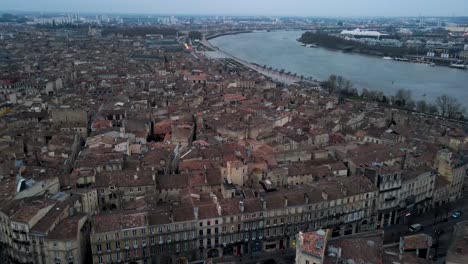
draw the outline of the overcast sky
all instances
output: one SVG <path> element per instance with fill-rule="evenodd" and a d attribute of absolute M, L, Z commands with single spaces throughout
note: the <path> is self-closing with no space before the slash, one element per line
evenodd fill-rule
<path fill-rule="evenodd" d="M 164 14 L 207 14 L 230 15 L 289 15 L 312 16 L 432 16 L 463 16 L 468 15 L 468 0 L 337 0 L 0 0 L 0 10 L 59 12 L 82 12 L 105 13 L 141 13 Z"/>

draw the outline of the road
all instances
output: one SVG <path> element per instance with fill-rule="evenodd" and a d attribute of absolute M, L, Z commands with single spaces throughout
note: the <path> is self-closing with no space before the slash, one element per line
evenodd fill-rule
<path fill-rule="evenodd" d="M 448 214 L 439 215 L 435 221 L 434 215 L 434 211 L 432 210 L 422 215 L 418 216 L 412 218 L 411 222 L 421 224 L 424 228 L 424 233 L 431 234 L 434 228 L 441 228 L 443 229 L 453 227 L 454 224 L 458 222 L 468 220 L 468 212 L 463 213 L 461 217 L 457 219 L 451 219 L 451 212 L 447 215 Z M 404 224 L 400 224 L 394 225 L 384 229 L 385 233 L 384 243 L 390 243 L 398 241 L 400 235 L 409 234 L 408 225 Z M 454 210 L 460 210 L 462 203 L 468 203 L 468 197 L 466 196 L 453 205 Z M 447 222 L 443 220 L 447 218 Z"/>
<path fill-rule="evenodd" d="M 463 197 L 451 205 L 452 210 L 448 214 L 446 213 L 440 215 L 435 219 L 433 209 L 423 215 L 412 218 L 410 222 L 421 224 L 424 228 L 423 233 L 433 236 L 433 243 L 437 240 L 433 233 L 435 229 L 443 230 L 443 233 L 440 235 L 437 252 L 439 254 L 445 255 L 449 247 L 453 235 L 454 225 L 459 222 L 468 220 L 468 177 L 465 177 L 464 186 Z M 394 225 L 384 229 L 384 244 L 398 242 L 400 237 L 410 233 L 407 225 L 402 224 L 400 225 Z M 453 219 L 451 216 L 452 212 L 458 210 L 463 210 L 462 216 L 457 219 Z M 437 263 L 443 263 L 443 258 L 440 258 Z M 435 253 L 433 248 L 431 255 Z"/>

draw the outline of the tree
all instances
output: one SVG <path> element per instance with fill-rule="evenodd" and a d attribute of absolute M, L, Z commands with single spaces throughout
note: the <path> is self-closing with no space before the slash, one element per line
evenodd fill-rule
<path fill-rule="evenodd" d="M 443 95 L 436 98 L 436 105 L 439 109 L 442 116 L 446 116 L 447 112 L 447 106 L 449 103 L 449 97 L 445 95 Z"/>
<path fill-rule="evenodd" d="M 425 100 L 421 100 L 416 103 L 416 110 L 420 112 L 426 113 L 428 110 L 428 105 Z"/>
<path fill-rule="evenodd" d="M 439 109 L 442 116 L 446 116 L 450 118 L 456 118 L 462 115 L 464 111 L 464 110 L 461 104 L 455 98 L 445 95 L 443 95 L 436 98 L 436 104 Z"/>
<path fill-rule="evenodd" d="M 348 80 L 346 80 L 344 84 L 344 89 L 347 91 L 351 90 L 353 88 L 353 84 Z"/>
<path fill-rule="evenodd" d="M 336 80 L 337 80 L 337 86 L 338 90 L 341 90 L 344 82 L 344 78 L 342 76 L 338 76 Z"/>
<path fill-rule="evenodd" d="M 449 118 L 456 118 L 458 119 L 464 115 L 465 110 L 459 102 L 454 98 L 453 99 L 453 103 L 448 105 L 447 113 Z"/>
<path fill-rule="evenodd" d="M 363 97 L 365 99 L 369 99 L 373 100 L 371 93 L 368 89 L 364 88 L 363 88 L 361 93 L 361 97 Z"/>
<path fill-rule="evenodd" d="M 385 104 L 389 104 L 389 100 L 387 96 L 383 95 L 381 100 L 380 101 Z"/>
<path fill-rule="evenodd" d="M 330 93 L 331 93 L 335 91 L 336 90 L 336 86 L 337 76 L 335 75 L 331 75 L 328 80 L 327 86 L 329 94 Z"/>
<path fill-rule="evenodd" d="M 412 100 L 410 100 L 406 102 L 406 108 L 408 108 L 410 110 L 414 110 L 416 106 L 415 102 Z"/>
<path fill-rule="evenodd" d="M 387 103 L 386 98 L 383 92 L 381 91 L 376 91 L 374 97 L 375 97 L 375 101 L 376 100 L 383 103 Z"/>
<path fill-rule="evenodd" d="M 435 115 L 439 113 L 439 112 L 438 108 L 436 104 L 428 104 L 427 111 L 427 113 Z"/>
<path fill-rule="evenodd" d="M 411 91 L 403 89 L 398 89 L 394 97 L 394 104 L 398 106 L 402 106 L 404 107 L 411 99 Z"/>
<path fill-rule="evenodd" d="M 354 96 L 358 96 L 358 92 L 357 89 L 353 88 L 353 84 L 348 80 L 344 80 L 343 87 L 339 90 L 342 92 L 346 95 Z"/>

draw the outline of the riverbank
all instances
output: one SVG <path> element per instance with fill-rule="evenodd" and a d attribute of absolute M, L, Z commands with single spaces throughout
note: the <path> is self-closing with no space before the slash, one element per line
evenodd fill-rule
<path fill-rule="evenodd" d="M 390 60 L 413 63 L 421 63 L 442 66 L 450 66 L 454 64 L 460 63 L 461 59 L 434 57 L 427 57 L 425 50 L 421 50 L 413 48 L 377 46 L 370 46 L 366 44 L 347 39 L 345 39 L 325 33 L 316 33 L 308 31 L 303 33 L 297 41 L 303 44 L 314 44 L 321 47 L 333 50 L 372 56 L 380 57 L 380 58 L 384 57 Z"/>
<path fill-rule="evenodd" d="M 246 61 L 260 65 L 267 65 L 274 69 L 283 69 L 287 72 L 297 73 L 298 75 L 309 76 L 316 80 L 327 80 L 332 75 L 339 75 L 350 81 L 361 91 L 363 89 L 380 91 L 389 96 L 393 96 L 400 89 L 410 90 L 414 101 L 425 100 L 429 102 L 434 102 L 436 98 L 444 94 L 456 98 L 468 98 L 468 90 L 465 85 L 468 81 L 468 71 L 448 68 L 449 67 L 432 67 L 422 64 L 384 60 L 380 57 L 337 51 L 320 47 L 314 48 L 307 48 L 300 45 L 297 40 L 304 31 L 280 31 L 276 32 L 257 32 L 225 36 L 210 40 L 210 43 L 229 54 Z M 468 109 L 468 101 L 462 101 L 463 105 Z"/>
<path fill-rule="evenodd" d="M 414 83 L 426 90 L 436 83 L 431 80 L 434 76 L 449 77 L 443 85 L 453 84 L 452 78 L 446 74 L 439 75 L 439 72 L 453 73 L 460 78 L 468 77 L 463 71 L 442 68 L 438 69 L 422 65 L 408 64 L 379 59 L 371 56 L 353 55 L 340 52 L 334 52 L 321 48 L 307 48 L 299 46 L 296 41 L 297 37 L 292 38 L 293 34 L 288 32 L 258 32 L 254 34 L 227 36 L 213 41 L 219 46 L 205 40 L 203 42 L 211 49 L 223 54 L 228 61 L 232 59 L 248 68 L 269 77 L 273 80 L 287 84 L 291 84 L 302 79 L 284 72 L 290 71 L 302 74 L 301 70 L 294 70 L 294 68 L 321 70 L 328 63 L 334 70 L 348 63 L 346 58 L 353 58 L 349 63 L 349 69 L 363 74 L 362 79 L 375 76 L 371 73 L 377 68 L 383 71 L 398 70 L 397 76 L 401 79 L 391 83 L 392 89 L 382 90 L 375 87 L 385 88 L 385 79 L 392 75 L 384 74 L 377 82 L 379 86 L 369 87 L 355 81 L 348 76 L 356 77 L 355 73 L 347 76 L 339 71 L 334 71 L 320 79 L 324 80 L 322 91 L 326 90 L 330 92 L 337 93 L 350 100 L 362 100 L 379 103 L 391 108 L 396 108 L 430 116 L 437 116 L 433 110 L 436 98 L 447 94 L 453 98 L 460 97 L 449 94 L 447 89 L 433 89 L 438 94 L 431 94 L 430 98 L 425 95 L 431 91 L 424 90 L 424 94 L 415 93 L 415 89 L 409 91 L 407 78 L 414 78 Z M 408 95 L 405 100 L 399 99 L 399 90 L 404 90 Z M 336 76 L 335 86 L 330 86 L 331 75 L 341 75 L 344 77 Z M 427 73 L 431 74 L 419 79 L 418 73 Z M 339 60 L 331 64 L 329 60 L 334 61 L 333 56 L 338 56 Z M 324 60 L 317 60 L 317 54 L 323 55 Z M 282 71 L 272 70 L 273 66 Z M 468 93 L 463 88 L 460 93 Z M 342 87 L 337 90 L 329 87 Z M 401 81 L 403 86 L 396 86 Z M 459 82 L 462 88 L 464 86 L 463 82 Z M 276 48 L 271 50 L 270 44 Z M 322 86 L 316 81 L 312 83 Z M 232 49 L 233 45 L 238 49 Z M 467 104 L 463 100 L 462 104 Z"/>
<path fill-rule="evenodd" d="M 211 35 L 205 37 L 206 40 L 209 40 L 217 38 L 223 36 L 234 35 L 247 33 L 251 33 L 254 32 L 250 30 L 248 31 L 239 31 L 227 32 Z"/>
<path fill-rule="evenodd" d="M 205 37 L 200 43 L 206 47 L 210 49 L 215 50 L 218 54 L 214 58 L 222 58 L 223 56 L 220 56 L 220 54 L 241 64 L 248 68 L 257 72 L 267 77 L 268 77 L 274 81 L 282 83 L 286 85 L 291 85 L 298 82 L 305 81 L 303 78 L 289 74 L 264 67 L 258 65 L 254 63 L 248 62 L 224 51 L 213 45 L 208 41 Z M 311 84 L 318 85 L 318 83 L 309 81 Z"/>

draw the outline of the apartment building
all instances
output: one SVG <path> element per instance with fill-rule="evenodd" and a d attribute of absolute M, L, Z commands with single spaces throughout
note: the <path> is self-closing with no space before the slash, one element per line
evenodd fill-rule
<path fill-rule="evenodd" d="M 449 188 L 449 199 L 451 203 L 461 197 L 464 180 L 466 173 L 468 161 L 464 156 L 458 155 L 447 149 L 443 149 L 438 151 L 435 159 L 434 166 L 439 173 L 450 183 Z"/>
<path fill-rule="evenodd" d="M 109 214 L 102 214 L 95 217 L 95 225 L 91 233 L 91 246 L 94 263 L 106 263 L 116 261 L 142 263 L 154 261 L 160 263 L 232 256 L 254 255 L 260 252 L 267 252 L 290 248 L 297 244 L 295 236 L 299 231 L 316 230 L 320 228 L 333 227 L 332 236 L 350 235 L 358 232 L 376 229 L 375 201 L 377 197 L 377 188 L 365 177 L 359 175 L 339 180 L 321 180 L 314 186 L 299 186 L 290 190 L 286 189 L 277 192 L 265 193 L 257 197 L 222 199 L 213 194 L 209 196 L 188 200 L 193 205 L 187 207 L 186 203 L 168 208 L 159 208 L 155 210 L 127 212 L 120 211 Z"/>
<path fill-rule="evenodd" d="M 20 263 L 87 263 L 86 258 L 86 253 L 89 235 L 89 223 L 87 215 L 92 212 L 83 210 L 81 199 L 81 195 L 61 192 L 49 197 L 35 197 L 18 200 L 13 200 L 2 206 L 0 212 L 1 234 L 2 242 L 10 259 L 15 262 Z"/>

